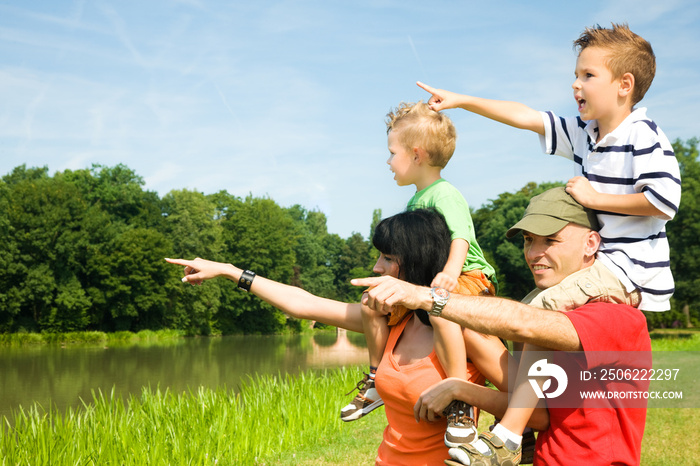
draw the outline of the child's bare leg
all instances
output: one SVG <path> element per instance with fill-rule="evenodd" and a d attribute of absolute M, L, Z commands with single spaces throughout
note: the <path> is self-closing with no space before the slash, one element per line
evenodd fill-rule
<path fill-rule="evenodd" d="M 525 344 L 521 355 L 520 362 L 511 397 L 508 407 L 500 423 L 504 427 L 514 434 L 521 435 L 534 411 L 537 407 L 540 401 L 529 382 L 529 370 L 532 365 L 539 360 L 547 357 L 551 350 L 530 344 Z"/>
<path fill-rule="evenodd" d="M 517 362 L 515 358 L 509 354 L 499 340 L 500 348 L 477 332 L 465 331 L 465 340 L 472 362 L 480 369 L 484 366 L 483 374 L 502 391 L 509 391 L 508 380 L 516 380 L 516 392 L 520 388 L 519 398 L 513 393 L 501 420 L 498 420 L 492 432 L 505 442 L 509 449 L 514 451 L 523 444 L 522 456 L 523 460 L 530 462 L 534 451 L 534 435 L 532 430 L 526 426 L 538 409 L 537 418 L 541 420 L 546 408 L 534 394 L 528 382 L 528 372 L 531 365 L 546 355 L 536 350 L 548 351 L 543 348 L 525 345 L 526 351 L 522 353 L 520 364 L 516 369 Z M 479 438 L 471 444 L 485 456 L 491 455 L 490 447 Z M 522 377 L 521 387 L 517 386 L 518 377 Z M 528 441 L 524 442 L 524 435 Z"/>
<path fill-rule="evenodd" d="M 518 448 L 522 445 L 521 453 L 523 462 L 530 461 L 534 452 L 534 435 L 531 429 L 527 428 L 527 424 L 537 409 L 546 410 L 543 402 L 537 398 L 528 382 L 528 376 L 529 368 L 538 360 L 547 356 L 538 350 L 547 351 L 546 349 L 526 344 L 523 351 L 515 380 L 515 386 L 508 405 L 503 417 L 493 429 L 492 433 L 498 437 L 504 442 L 507 449 L 511 451 L 513 455 L 517 455 Z M 490 448 L 483 440 L 479 439 L 471 445 L 488 458 L 492 453 Z M 525 437 L 528 441 L 524 442 Z"/>
<path fill-rule="evenodd" d="M 431 323 L 434 329 L 433 335 L 436 354 L 448 377 L 456 377 L 466 381 L 468 377 L 466 348 L 461 326 L 457 324 L 438 317 L 430 317 Z M 475 417 L 473 407 L 460 400 L 454 400 L 444 409 L 443 414 L 447 419 L 447 427 L 444 438 L 445 444 L 449 447 L 455 447 L 473 442 L 478 436 L 478 432 L 475 426 Z"/>
<path fill-rule="evenodd" d="M 467 380 L 467 358 L 465 345 L 461 327 L 456 323 L 437 317 L 430 316 L 430 321 L 434 331 L 433 335 L 435 351 L 440 362 L 448 377 L 456 377 Z"/>
<path fill-rule="evenodd" d="M 471 361 L 483 376 L 488 380 L 500 391 L 506 392 L 509 391 L 508 380 L 514 380 L 517 375 L 517 362 L 504 345 L 500 339 L 494 336 L 483 334 L 463 327 L 462 331 L 467 353 Z"/>
<path fill-rule="evenodd" d="M 362 417 L 383 404 L 383 402 L 374 385 L 374 377 L 381 360 L 389 335 L 388 317 L 362 305 L 362 318 L 363 328 L 368 348 L 370 367 L 369 372 L 348 395 L 357 388 L 358 392 L 352 402 L 341 409 L 341 419 L 346 422 L 356 420 Z"/>
<path fill-rule="evenodd" d="M 368 349 L 370 367 L 377 368 L 380 364 L 387 341 L 388 341 L 389 331 L 387 316 L 379 313 L 371 309 L 366 306 L 362 305 L 362 322 Z"/>

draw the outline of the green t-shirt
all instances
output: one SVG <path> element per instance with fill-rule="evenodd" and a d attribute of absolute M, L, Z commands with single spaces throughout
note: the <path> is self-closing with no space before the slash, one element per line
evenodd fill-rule
<path fill-rule="evenodd" d="M 465 239 L 469 244 L 469 250 L 462 270 L 467 271 L 477 269 L 481 269 L 486 276 L 493 280 L 495 269 L 487 262 L 477 241 L 468 203 L 460 192 L 452 185 L 442 178 L 415 194 L 408 202 L 407 210 L 413 210 L 423 208 L 434 208 L 442 213 L 451 232 L 451 239 Z"/>

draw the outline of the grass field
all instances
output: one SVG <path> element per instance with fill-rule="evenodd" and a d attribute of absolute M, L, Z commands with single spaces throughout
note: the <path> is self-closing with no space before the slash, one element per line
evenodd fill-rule
<path fill-rule="evenodd" d="M 98 394 L 81 409 L 60 413 L 44 412 L 38 407 L 16 413 L 13 419 L 0 425 L 0 465 L 140 465 L 144 464 L 199 465 L 215 464 L 258 465 L 349 465 L 372 464 L 386 422 L 382 408 L 359 421 L 345 424 L 338 419 L 338 408 L 345 400 L 344 393 L 362 376 L 360 367 L 305 373 L 298 376 L 262 377 L 251 378 L 238 395 L 229 390 L 201 390 L 190 393 L 175 393 L 144 389 L 141 395 L 124 402 L 110 394 Z M 700 464 L 700 454 L 688 456 L 692 449 L 684 448 L 681 457 L 679 446 L 700 445 L 700 432 L 697 427 L 700 411 L 696 409 L 649 409 L 642 454 L 642 465 Z M 670 336 L 652 340 L 654 351 L 700 351 L 700 333 L 692 332 L 688 337 Z M 480 429 L 486 429 L 492 422 L 492 417 L 486 414 L 480 420 Z"/>

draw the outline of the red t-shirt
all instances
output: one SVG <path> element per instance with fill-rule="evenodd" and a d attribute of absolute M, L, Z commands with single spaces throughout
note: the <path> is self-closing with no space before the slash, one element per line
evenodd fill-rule
<path fill-rule="evenodd" d="M 583 400 L 574 407 L 555 407 L 556 400 L 548 401 L 550 427 L 538 435 L 534 462 L 535 466 L 570 464 L 603 465 L 638 465 L 640 461 L 642 440 L 646 418 L 646 399 L 633 401 L 607 400 Z M 644 365 L 651 366 L 651 344 L 644 315 L 637 309 L 625 305 L 606 303 L 591 303 L 565 313 L 574 326 L 581 341 L 585 356 L 580 358 L 582 362 L 581 369 L 592 371 L 615 364 L 610 360 L 619 353 L 620 357 Z M 641 392 L 648 391 L 648 381 L 631 381 L 621 384 L 612 385 L 607 381 L 597 380 L 593 377 L 584 384 L 575 373 L 569 376 L 574 393 L 578 396 L 577 384 L 591 391 L 610 391 L 625 385 L 624 389 Z"/>

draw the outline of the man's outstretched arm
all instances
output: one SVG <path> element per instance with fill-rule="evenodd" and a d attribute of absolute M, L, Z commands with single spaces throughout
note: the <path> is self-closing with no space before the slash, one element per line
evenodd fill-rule
<path fill-rule="evenodd" d="M 494 297 L 452 294 L 447 304 L 442 311 L 441 317 L 478 332 L 497 336 L 504 339 L 532 344 L 550 349 L 568 351 L 582 351 L 580 339 L 571 321 L 561 312 L 540 309 L 511 300 Z M 402 305 L 410 309 L 422 309 L 428 311 L 432 308 L 432 299 L 429 287 L 421 287 L 387 276 L 351 280 L 353 285 L 371 288 L 363 295 L 363 303 L 376 311 L 388 313 L 394 305 Z"/>

